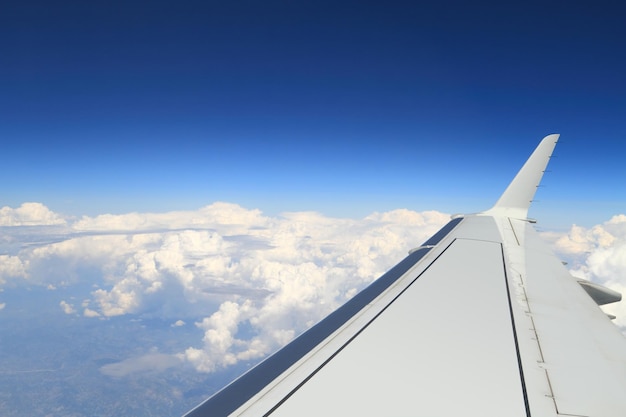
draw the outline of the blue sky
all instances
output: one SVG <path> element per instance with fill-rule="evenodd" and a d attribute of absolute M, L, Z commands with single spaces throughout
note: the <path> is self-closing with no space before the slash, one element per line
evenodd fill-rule
<path fill-rule="evenodd" d="M 517 5 L 459 2 L 408 5 L 403 2 L 184 2 L 23 2 L 5 5 L 1 14 L 0 115 L 0 174 L 3 178 L 0 206 L 16 207 L 26 201 L 36 201 L 68 216 L 197 208 L 221 200 L 272 213 L 313 209 L 332 216 L 361 217 L 373 212 L 402 208 L 453 212 L 478 211 L 491 205 L 541 138 L 552 132 L 563 136 L 532 215 L 555 227 L 599 223 L 624 210 L 626 170 L 623 163 L 626 110 L 626 63 L 624 10 L 615 3 L 563 2 L 527 2 Z"/>

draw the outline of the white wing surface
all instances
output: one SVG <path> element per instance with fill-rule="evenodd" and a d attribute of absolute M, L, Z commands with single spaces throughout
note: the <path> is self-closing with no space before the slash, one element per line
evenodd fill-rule
<path fill-rule="evenodd" d="M 626 340 L 597 305 L 620 300 L 619 294 L 594 284 L 578 283 L 539 237 L 527 218 L 528 208 L 557 141 L 558 134 L 545 137 L 493 208 L 483 213 L 456 218 L 389 271 L 339 309 L 186 415 L 190 417 L 209 416 L 283 417 L 328 416 L 470 416 L 519 417 L 568 416 L 607 417 L 626 416 Z"/>

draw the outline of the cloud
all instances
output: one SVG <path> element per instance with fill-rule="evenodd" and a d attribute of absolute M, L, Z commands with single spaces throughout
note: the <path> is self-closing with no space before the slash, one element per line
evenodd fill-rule
<path fill-rule="evenodd" d="M 31 202 L 26 202 L 19 207 L 14 209 L 7 206 L 0 208 L 0 226 L 30 226 L 53 225 L 63 225 L 67 223 L 60 215 L 53 212 L 41 203 Z"/>
<path fill-rule="evenodd" d="M 88 308 L 85 308 L 83 312 L 83 316 L 89 318 L 98 317 L 102 316 L 96 311 L 92 310 Z"/>
<path fill-rule="evenodd" d="M 404 209 L 372 214 L 363 219 L 336 219 L 313 212 L 285 213 L 277 217 L 265 217 L 257 210 L 248 210 L 232 204 L 218 203 L 195 211 L 85 217 L 69 227 L 70 232 L 62 239 L 37 246 L 27 246 L 16 255 L 0 255 L 0 283 L 23 282 L 50 287 L 67 287 L 89 280 L 95 287 L 82 304 L 84 318 L 130 315 L 153 316 L 175 320 L 174 327 L 192 320 L 203 333 L 203 339 L 176 355 L 200 371 L 209 372 L 238 362 L 259 358 L 275 350 L 346 301 L 404 257 L 408 250 L 420 244 L 448 221 L 448 215 L 434 211 L 419 213 Z M 589 229 L 574 225 L 567 233 L 541 233 L 568 262 L 573 275 L 586 278 L 622 292 L 626 292 L 626 216 L 620 215 Z M 626 328 L 626 307 L 619 303 L 605 310 L 618 316 L 617 324 Z M 75 313 L 74 306 L 62 300 L 59 305 L 68 314 Z M 112 375 L 116 368 L 107 368 Z"/>
<path fill-rule="evenodd" d="M 374 213 L 364 219 L 337 219 L 313 212 L 284 213 L 273 217 L 229 203 L 216 203 L 198 210 L 163 213 L 138 213 L 84 217 L 55 232 L 54 238 L 23 246 L 13 255 L 4 255 L 0 277 L 14 285 L 38 285 L 64 289 L 93 287 L 86 293 L 78 295 L 85 318 L 124 316 L 156 317 L 179 324 L 192 321 L 203 335 L 200 341 L 173 355 L 201 371 L 208 372 L 239 362 L 260 358 L 281 346 L 332 311 L 404 257 L 410 249 L 422 243 L 449 220 L 449 215 L 432 211 L 419 213 L 408 210 Z M 116 376 L 137 369 L 130 362 L 104 368 L 103 373 Z M 72 304 L 59 304 L 67 312 L 76 309 Z"/>
<path fill-rule="evenodd" d="M 119 377 L 135 372 L 145 372 L 152 364 L 163 361 L 153 369 L 167 369 L 171 364 L 184 362 L 203 372 L 210 372 L 243 361 L 256 360 L 275 350 L 334 310 L 404 257 L 408 251 L 422 243 L 448 221 L 448 214 L 431 211 L 419 213 L 404 209 L 372 214 L 362 219 L 331 218 L 315 212 L 294 212 L 272 217 L 228 203 L 216 203 L 198 210 L 163 213 L 139 213 L 85 217 L 55 229 L 42 239 L 37 238 L 38 228 L 28 227 L 28 233 L 20 233 L 20 226 L 12 227 L 12 239 L 24 241 L 14 253 L 0 255 L 0 285 L 36 285 L 61 289 L 50 293 L 55 296 L 74 287 L 84 289 L 80 295 L 83 319 L 131 316 L 162 319 L 176 327 L 193 322 L 203 336 L 185 349 L 167 354 L 154 352 L 105 366 L 100 370 L 106 375 Z M 574 225 L 567 233 L 542 232 L 559 255 L 568 260 L 572 273 L 620 291 L 626 291 L 626 216 L 620 215 L 589 229 Z M 626 326 L 626 308 L 619 304 L 605 309 L 618 316 L 617 325 Z M 75 314 L 75 306 L 60 299 L 59 304 L 66 314 Z"/>
<path fill-rule="evenodd" d="M 2 310 L 6 307 L 6 303 L 0 303 L 0 310 Z"/>
<path fill-rule="evenodd" d="M 251 301 L 247 300 L 241 304 L 229 301 L 222 304 L 217 312 L 195 325 L 205 331 L 203 339 L 204 345 L 202 349 L 190 347 L 178 357 L 189 362 L 198 370 L 202 372 L 212 372 L 218 368 L 237 363 L 240 358 L 240 350 L 244 350 L 243 356 L 250 359 L 248 343 L 235 337 L 241 322 L 249 320 L 254 312 Z"/>
<path fill-rule="evenodd" d="M 173 367 L 181 365 L 181 360 L 176 356 L 156 352 L 152 352 L 144 355 L 130 358 L 118 362 L 105 365 L 100 368 L 100 372 L 108 376 L 120 378 L 130 374 L 141 373 L 153 373 L 160 372 Z"/>
<path fill-rule="evenodd" d="M 556 251 L 569 261 L 569 265 L 572 275 L 590 280 L 622 293 L 626 298 L 626 215 L 621 214 L 613 217 L 608 221 L 590 228 L 585 228 L 574 225 L 567 234 L 560 236 L 550 236 Z M 615 323 L 623 329 L 626 329 L 626 300 L 602 308 L 607 312 L 617 316 Z"/>
<path fill-rule="evenodd" d="M 66 315 L 67 314 L 74 314 L 76 311 L 72 305 L 63 300 L 59 304 Z"/>
<path fill-rule="evenodd" d="M 0 255 L 0 285 L 5 284 L 8 280 L 18 278 L 25 278 L 27 275 L 28 264 L 28 260 L 23 260 L 18 256 L 4 255 Z"/>
<path fill-rule="evenodd" d="M 146 231 L 186 229 L 186 228 L 201 229 L 216 227 L 233 232 L 246 230 L 248 225 L 255 224 L 262 227 L 267 219 L 262 214 L 260 210 L 247 210 L 235 204 L 221 202 L 217 202 L 195 211 L 176 211 L 164 213 L 132 213 L 119 215 L 107 214 L 91 217 L 86 216 L 72 224 L 72 228 L 78 231 L 103 231 L 107 232 L 116 231 Z"/>

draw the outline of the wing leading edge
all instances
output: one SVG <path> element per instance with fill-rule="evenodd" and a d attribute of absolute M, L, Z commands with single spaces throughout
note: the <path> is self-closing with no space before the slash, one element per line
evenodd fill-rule
<path fill-rule="evenodd" d="M 441 416 L 626 416 L 626 340 L 595 303 L 587 288 L 583 288 L 543 243 L 527 219 L 528 208 L 557 141 L 558 134 L 545 137 L 492 209 L 479 214 L 455 218 L 405 259 L 333 313 L 190 412 L 185 416 L 290 416 L 349 415 L 372 416 L 390 415 Z M 596 289 L 596 298 L 609 302 L 619 298 L 613 293 Z"/>

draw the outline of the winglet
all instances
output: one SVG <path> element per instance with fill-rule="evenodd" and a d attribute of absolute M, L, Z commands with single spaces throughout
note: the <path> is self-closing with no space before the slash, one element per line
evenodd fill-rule
<path fill-rule="evenodd" d="M 543 139 L 493 207 L 482 214 L 511 217 L 521 219 L 527 219 L 528 210 L 541 180 L 553 151 L 559 138 L 560 134 L 553 134 L 547 136 Z"/>

